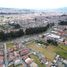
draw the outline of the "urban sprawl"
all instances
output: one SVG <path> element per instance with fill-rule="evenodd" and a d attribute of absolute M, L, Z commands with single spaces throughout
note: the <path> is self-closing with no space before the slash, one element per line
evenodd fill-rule
<path fill-rule="evenodd" d="M 0 67 L 67 67 L 67 14 L 59 13 L 61 14 L 57 13 L 30 13 L 28 14 L 6 14 L 0 15 Z"/>

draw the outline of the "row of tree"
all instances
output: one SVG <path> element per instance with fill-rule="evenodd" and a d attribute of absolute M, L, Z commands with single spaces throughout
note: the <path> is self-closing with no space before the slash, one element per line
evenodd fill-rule
<path fill-rule="evenodd" d="M 3 41 L 16 38 L 24 35 L 24 33 L 22 29 L 18 30 L 20 31 L 14 31 L 16 32 L 12 31 L 9 33 L 4 33 L 2 30 L 0 33 L 0 41 Z"/>
<path fill-rule="evenodd" d="M 28 28 L 27 28 L 24 33 L 23 29 L 19 29 L 18 31 L 10 31 L 10 33 L 4 33 L 2 30 L 0 33 L 0 41 L 11 39 L 15 39 L 13 38 L 19 37 L 25 35 L 35 34 L 40 33 L 45 31 L 49 28 L 50 24 L 46 25 L 48 26 L 40 27 Z"/>
<path fill-rule="evenodd" d="M 39 27 L 29 28 L 26 29 L 26 35 L 31 34 L 35 34 L 40 33 L 46 31 L 49 27 L 49 23 L 48 25 L 43 27 Z"/>
<path fill-rule="evenodd" d="M 54 40 L 50 39 L 49 38 L 46 42 L 42 40 L 35 40 L 36 42 L 42 44 L 46 46 L 46 47 L 50 45 L 57 46 L 58 46 L 58 42 Z"/>
<path fill-rule="evenodd" d="M 50 39 L 48 39 L 47 42 L 48 43 L 55 46 L 59 46 L 58 45 L 57 41 Z"/>
<path fill-rule="evenodd" d="M 67 25 L 67 21 L 61 21 L 57 24 L 62 25 Z"/>

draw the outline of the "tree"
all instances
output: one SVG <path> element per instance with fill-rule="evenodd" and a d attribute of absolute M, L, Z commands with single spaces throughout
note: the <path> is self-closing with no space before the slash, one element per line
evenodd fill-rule
<path fill-rule="evenodd" d="M 54 45 L 54 46 L 58 46 L 58 45 L 57 41 L 50 39 L 49 40 L 48 38 L 47 43 Z"/>
<path fill-rule="evenodd" d="M 67 25 L 67 21 L 61 21 L 57 24 L 62 25 Z"/>
<path fill-rule="evenodd" d="M 5 36 L 4 32 L 2 30 L 0 33 L 0 40 L 4 40 L 5 39 L 4 35 Z"/>

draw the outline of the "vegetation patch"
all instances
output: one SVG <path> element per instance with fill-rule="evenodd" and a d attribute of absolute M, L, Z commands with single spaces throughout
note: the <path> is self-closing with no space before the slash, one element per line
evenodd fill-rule
<path fill-rule="evenodd" d="M 38 64 L 38 67 L 45 67 L 45 64 L 41 64 L 39 58 L 38 57 L 34 55 L 30 55 L 30 56 L 34 61 L 34 62 Z"/>
<path fill-rule="evenodd" d="M 13 48 L 14 47 L 14 43 L 8 42 L 6 45 L 7 48 Z"/>
<path fill-rule="evenodd" d="M 56 46 L 49 44 L 46 48 L 46 46 L 42 44 L 43 45 L 38 45 L 39 41 L 38 43 L 36 42 L 30 42 L 32 43 L 28 43 L 27 46 L 29 48 L 37 51 L 43 54 L 48 60 L 52 61 L 56 55 L 57 54 L 58 54 L 62 57 L 66 59 L 67 59 L 67 48 L 64 44 L 64 47 L 61 43 L 60 48 L 58 44 L 58 46 Z M 62 49 L 62 47 L 63 47 L 63 48 Z"/>
<path fill-rule="evenodd" d="M 52 61 L 54 58 L 56 54 L 56 52 L 55 54 L 52 46 L 48 46 L 47 49 L 45 45 L 43 45 L 39 46 L 38 43 L 32 42 L 28 44 L 27 43 L 27 47 L 31 49 L 35 50 L 43 54 L 47 59 Z"/>

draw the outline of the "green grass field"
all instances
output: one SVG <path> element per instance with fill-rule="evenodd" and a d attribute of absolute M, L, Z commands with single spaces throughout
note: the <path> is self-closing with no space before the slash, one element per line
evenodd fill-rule
<path fill-rule="evenodd" d="M 62 57 L 66 59 L 67 59 L 67 46 L 63 45 L 60 45 L 56 47 L 55 52 L 61 56 Z"/>
<path fill-rule="evenodd" d="M 50 46 L 46 48 L 45 47 L 44 45 L 39 46 L 37 43 L 33 42 L 32 42 L 28 44 L 27 47 L 33 49 L 42 53 L 47 59 L 52 61 L 54 58 L 56 54 L 56 53 L 53 52 L 54 50 L 52 46 Z"/>
<path fill-rule="evenodd" d="M 52 61 L 56 55 L 57 54 L 58 54 L 62 57 L 66 59 L 67 59 L 67 46 L 63 45 L 57 46 L 50 45 L 46 48 L 44 44 L 43 46 L 43 44 L 39 46 L 38 43 L 34 42 L 31 42 L 27 44 L 27 47 L 31 49 L 33 49 L 42 53 L 48 60 Z"/>
<path fill-rule="evenodd" d="M 8 42 L 7 44 L 6 42 L 6 47 L 9 48 L 13 48 L 14 47 L 14 43 Z"/>

